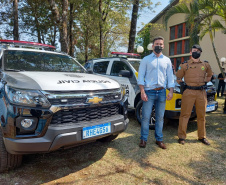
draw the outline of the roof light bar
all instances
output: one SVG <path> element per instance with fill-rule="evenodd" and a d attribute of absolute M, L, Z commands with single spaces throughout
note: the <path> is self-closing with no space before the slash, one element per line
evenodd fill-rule
<path fill-rule="evenodd" d="M 25 46 L 39 48 L 50 49 L 55 50 L 56 48 L 55 46 L 51 46 L 51 45 L 44 44 L 33 42 L 22 41 L 10 40 L 0 40 L 0 44 L 10 44 L 16 46 Z"/>
<path fill-rule="evenodd" d="M 140 55 L 139 54 L 131 53 L 117 52 L 111 52 L 111 54 L 116 55 L 122 55 L 135 56 L 139 57 Z"/>

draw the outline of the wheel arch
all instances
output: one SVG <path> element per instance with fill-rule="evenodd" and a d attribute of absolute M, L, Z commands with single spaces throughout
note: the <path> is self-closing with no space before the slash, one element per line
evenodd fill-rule
<path fill-rule="evenodd" d="M 134 107 L 135 109 L 138 103 L 141 99 L 141 93 L 139 92 L 136 96 L 136 97 L 134 101 Z"/>

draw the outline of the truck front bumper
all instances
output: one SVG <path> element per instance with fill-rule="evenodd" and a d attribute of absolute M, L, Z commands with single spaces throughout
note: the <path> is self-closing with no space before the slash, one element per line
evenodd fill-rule
<path fill-rule="evenodd" d="M 61 126 L 49 126 L 47 132 L 43 137 L 18 139 L 4 138 L 4 141 L 7 151 L 12 154 L 23 154 L 40 153 L 44 153 L 53 151 L 62 148 L 66 148 L 91 142 L 109 135 L 115 135 L 122 132 L 126 129 L 129 122 L 128 118 L 125 120 L 123 115 L 119 116 L 114 115 L 109 119 L 103 119 L 98 122 L 94 123 L 87 122 L 82 125 L 78 126 L 65 126 L 67 125 Z M 87 139 L 83 139 L 83 128 L 93 125 L 98 125 L 107 122 L 111 122 L 111 133 L 106 134 L 93 137 Z"/>

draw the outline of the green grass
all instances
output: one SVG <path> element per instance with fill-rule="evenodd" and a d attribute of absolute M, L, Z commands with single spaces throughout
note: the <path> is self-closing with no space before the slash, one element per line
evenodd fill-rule
<path fill-rule="evenodd" d="M 158 184 L 162 185 L 181 184 L 226 184 L 226 116 L 222 110 L 224 99 L 218 99 L 219 105 L 218 111 L 206 115 L 207 123 L 206 121 L 207 137 L 211 144 L 210 146 L 206 146 L 197 140 L 197 125 L 196 121 L 191 121 L 188 126 L 186 145 L 179 145 L 177 142 L 177 133 L 178 121 L 172 121 L 164 127 L 164 140 L 168 150 L 162 150 L 156 146 L 154 136 L 154 131 L 150 130 L 149 140 L 145 149 L 138 148 L 140 133 L 140 126 L 134 116 L 134 112 L 129 112 L 130 123 L 127 130 L 111 143 L 103 143 L 97 142 L 88 144 L 71 149 L 63 150 L 47 154 L 28 155 L 24 157 L 22 166 L 15 170 L 0 175 L 0 184 L 40 184 L 99 184 Z"/>

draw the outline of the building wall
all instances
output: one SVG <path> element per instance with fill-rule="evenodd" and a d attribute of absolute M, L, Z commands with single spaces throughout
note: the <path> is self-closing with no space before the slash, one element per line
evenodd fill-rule
<path fill-rule="evenodd" d="M 163 29 L 163 28 L 159 30 L 151 30 L 150 34 L 153 36 L 163 36 L 164 38 L 164 42 L 165 48 L 164 46 L 163 54 L 171 58 L 173 57 L 169 55 L 170 31 L 169 27 L 177 25 L 181 23 L 185 22 L 185 14 L 176 14 L 171 17 L 168 22 L 167 26 L 167 30 Z M 212 46 L 211 41 L 208 34 L 203 37 L 203 38 L 200 42 L 200 46 L 202 47 L 203 51 L 201 56 L 201 60 L 203 61 L 205 60 L 209 61 L 210 64 L 214 73 L 215 74 L 219 74 L 220 72 L 214 52 Z M 218 54 L 219 60 L 222 56 L 226 58 L 226 34 L 224 34 L 219 31 L 217 31 L 214 39 L 216 50 Z M 162 24 L 162 17 L 161 17 L 154 23 L 161 24 Z M 181 54 L 183 55 L 175 55 L 179 57 L 185 55 Z M 226 68 L 226 64 L 222 67 Z"/>
<path fill-rule="evenodd" d="M 153 36 L 160 36 L 164 37 L 164 48 L 163 53 L 167 56 L 169 56 L 169 52 L 170 30 L 169 28 L 172 26 L 179 24 L 183 22 L 184 22 L 185 17 L 182 13 L 181 16 L 176 15 L 172 16 L 170 20 L 168 22 L 167 26 L 167 30 L 166 30 L 163 28 L 162 28 L 159 30 L 154 30 L 156 29 L 151 30 L 150 34 Z M 164 23 L 162 21 L 162 17 L 155 22 L 155 23 L 160 24 Z"/>

